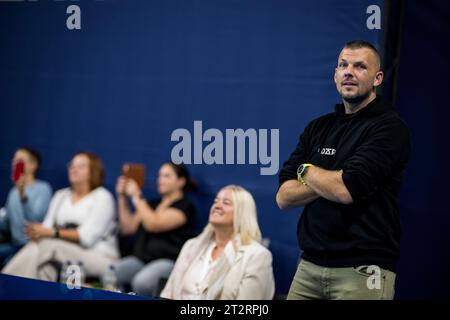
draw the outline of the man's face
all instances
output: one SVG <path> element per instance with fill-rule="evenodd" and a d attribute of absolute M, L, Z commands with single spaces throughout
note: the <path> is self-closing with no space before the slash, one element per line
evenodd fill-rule
<path fill-rule="evenodd" d="M 383 74 L 380 70 L 379 62 L 373 51 L 367 48 L 352 49 L 344 48 L 341 53 L 338 60 L 338 65 L 335 70 L 334 78 L 337 90 L 345 101 L 352 103 L 356 103 L 362 101 L 373 92 L 373 88 L 379 86 L 383 79 Z"/>
<path fill-rule="evenodd" d="M 34 175 L 37 169 L 37 165 L 36 161 L 33 160 L 30 155 L 26 150 L 20 149 L 18 150 L 17 150 L 12 161 L 12 170 L 14 170 L 14 166 L 15 166 L 17 162 L 22 161 L 24 162 L 24 170 L 25 174 L 30 174 Z"/>

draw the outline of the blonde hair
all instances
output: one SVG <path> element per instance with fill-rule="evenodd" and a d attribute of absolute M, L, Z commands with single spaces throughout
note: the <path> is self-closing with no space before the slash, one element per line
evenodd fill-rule
<path fill-rule="evenodd" d="M 233 223 L 234 231 L 234 235 L 240 235 L 242 245 L 247 245 L 254 241 L 261 242 L 261 232 L 258 224 L 256 204 L 252 195 L 247 190 L 240 186 L 236 185 L 229 185 L 220 189 L 223 190 L 227 189 L 231 189 L 234 209 Z M 204 231 L 212 234 L 214 231 L 213 227 L 209 222 Z"/>

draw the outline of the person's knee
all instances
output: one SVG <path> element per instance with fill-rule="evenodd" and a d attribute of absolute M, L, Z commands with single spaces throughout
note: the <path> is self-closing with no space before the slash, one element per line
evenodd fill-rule
<path fill-rule="evenodd" d="M 157 288 L 157 285 L 159 281 L 159 276 L 155 274 L 143 273 L 140 272 L 134 276 L 132 280 L 131 285 L 133 292 L 134 292 L 139 295 L 154 295 Z"/>
<path fill-rule="evenodd" d="M 130 272 L 128 264 L 122 262 L 122 261 L 118 261 L 112 264 L 113 267 L 113 271 L 115 275 L 117 283 L 117 285 L 121 286 L 128 285 L 130 281 L 129 274 Z M 105 273 L 109 271 L 110 270 L 105 270 Z"/>
<path fill-rule="evenodd" d="M 159 294 L 159 284 L 161 279 L 168 278 L 175 262 L 167 259 L 160 259 L 152 262 L 148 264 L 141 270 L 135 276 L 132 281 L 132 290 L 138 294 L 145 295 L 155 295 Z"/>
<path fill-rule="evenodd" d="M 158 264 L 154 264 L 146 267 L 138 273 L 136 275 L 133 279 L 132 283 L 132 287 L 135 292 L 142 295 L 154 295 L 158 294 L 158 289 L 159 283 L 162 277 L 165 277 L 166 273 L 166 270 L 161 268 Z"/>
<path fill-rule="evenodd" d="M 141 270 L 144 265 L 138 259 L 127 257 L 112 263 L 113 268 L 116 278 L 118 285 L 122 286 L 126 286 L 130 285 L 134 276 Z"/>
<path fill-rule="evenodd" d="M 61 241 L 57 239 L 52 239 L 46 238 L 44 239 L 43 239 L 38 242 L 36 242 L 37 247 L 40 252 L 44 252 L 54 250 L 58 247 L 58 243 Z"/>
<path fill-rule="evenodd" d="M 34 269 L 31 273 L 30 269 L 34 267 L 34 265 L 29 263 L 33 261 L 39 256 L 39 247 L 35 242 L 31 242 L 26 245 L 18 252 L 13 256 L 9 262 L 5 265 L 1 271 L 1 273 L 19 276 L 28 277 L 34 277 Z"/>

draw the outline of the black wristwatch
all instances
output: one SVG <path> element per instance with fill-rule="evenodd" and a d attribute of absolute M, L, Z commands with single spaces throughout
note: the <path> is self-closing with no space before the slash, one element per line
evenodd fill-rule
<path fill-rule="evenodd" d="M 54 231 L 53 238 L 59 238 L 60 237 L 59 228 L 54 228 Z"/>

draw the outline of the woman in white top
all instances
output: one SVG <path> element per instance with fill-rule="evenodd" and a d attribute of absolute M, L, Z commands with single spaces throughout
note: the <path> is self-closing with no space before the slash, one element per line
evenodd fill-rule
<path fill-rule="evenodd" d="M 269 250 L 260 244 L 261 234 L 257 220 L 255 203 L 251 194 L 240 186 L 226 186 L 217 195 L 209 213 L 209 223 L 199 236 L 188 241 L 183 247 L 161 296 L 170 299 L 210 300 L 219 299 L 272 299 L 274 294 L 274 280 L 272 266 L 272 256 Z"/>
<path fill-rule="evenodd" d="M 115 233 L 116 229 L 114 199 L 110 192 L 102 187 L 104 174 L 101 160 L 92 153 L 82 152 L 74 156 L 68 167 L 68 172 L 70 187 L 57 191 L 52 199 L 46 216 L 42 224 L 27 224 L 27 235 L 32 241 L 19 251 L 1 272 L 7 274 L 51 281 L 58 280 L 58 267 L 69 261 L 73 264 L 81 264 L 86 276 L 100 276 L 119 256 Z"/>

